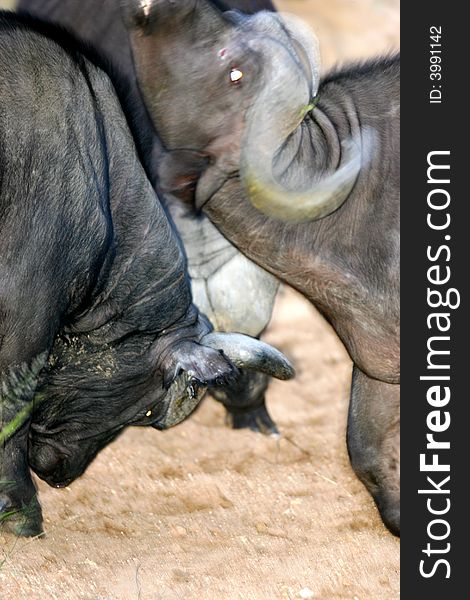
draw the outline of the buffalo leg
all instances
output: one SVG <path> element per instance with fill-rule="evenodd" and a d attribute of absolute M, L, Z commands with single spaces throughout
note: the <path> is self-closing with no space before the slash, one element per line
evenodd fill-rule
<path fill-rule="evenodd" d="M 30 536 L 39 535 L 42 531 L 42 518 L 41 509 L 37 497 L 37 491 L 31 477 L 28 465 L 26 449 L 30 419 L 27 418 L 13 436 L 2 443 L 0 447 L 0 528 L 17 535 Z M 7 417 L 14 417 L 19 414 L 3 410 L 3 413 L 7 412 Z M 0 431 L 4 426 L 5 419 L 0 419 Z"/>
<path fill-rule="evenodd" d="M 42 533 L 42 516 L 35 485 L 32 480 L 28 464 L 28 437 L 34 398 L 38 378 L 47 358 L 47 349 L 51 336 L 49 328 L 49 319 L 39 318 L 36 323 L 34 313 L 22 297 L 20 301 L 14 290 L 10 290 L 11 298 L 0 298 L 0 345 L 0 528 L 18 535 L 33 536 Z M 21 289 L 28 290 L 26 283 Z M 54 306 L 50 301 L 46 306 Z"/>
<path fill-rule="evenodd" d="M 8 376 L 3 376 L 0 388 L 0 528 L 18 535 L 29 536 L 39 535 L 42 531 L 42 513 L 37 497 L 37 490 L 32 480 L 28 464 L 28 457 L 27 453 L 29 428 L 33 405 L 32 399 L 38 373 L 36 368 L 24 368 L 19 370 L 19 374 L 11 370 Z"/>
<path fill-rule="evenodd" d="M 400 448 L 399 444 L 400 428 L 399 385 L 386 383 L 370 378 L 356 367 L 354 367 L 348 422 L 347 440 L 350 459 L 354 471 L 374 498 L 384 523 L 392 533 L 399 536 L 400 526 Z"/>
<path fill-rule="evenodd" d="M 234 429 L 246 428 L 266 434 L 277 434 L 278 430 L 267 410 L 265 403 L 265 392 L 269 384 L 270 379 L 267 375 L 250 371 L 241 371 L 235 382 L 228 386 L 213 389 L 209 392 L 215 399 L 223 404 L 227 411 L 226 421 Z"/>

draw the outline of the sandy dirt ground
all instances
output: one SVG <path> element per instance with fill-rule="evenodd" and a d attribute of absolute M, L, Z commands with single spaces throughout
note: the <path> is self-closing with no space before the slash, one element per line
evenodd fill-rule
<path fill-rule="evenodd" d="M 38 483 L 47 534 L 43 539 L 24 540 L 0 533 L 0 599 L 177 600 L 258 600 L 310 598 L 325 600 L 390 600 L 399 598 L 399 542 L 383 527 L 373 502 L 350 468 L 344 439 L 352 363 L 332 330 L 304 300 L 288 289 L 278 299 L 272 324 L 265 338 L 290 356 L 299 374 L 293 382 L 273 382 L 268 397 L 270 411 L 283 433 L 280 440 L 244 431 L 230 431 L 224 425 L 224 410 L 209 398 L 189 421 L 167 432 L 131 428 L 100 454 L 83 477 L 62 491 Z M 398 47 L 398 1 L 284 0 L 277 6 L 308 18 L 320 37 L 325 65 L 352 57 L 362 57 Z"/>

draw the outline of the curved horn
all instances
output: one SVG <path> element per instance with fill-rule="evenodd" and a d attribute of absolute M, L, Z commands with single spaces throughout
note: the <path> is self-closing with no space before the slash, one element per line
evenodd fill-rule
<path fill-rule="evenodd" d="M 291 379 L 295 374 L 295 370 L 287 358 L 279 351 L 273 347 L 261 341 L 242 334 L 232 333 L 213 332 L 203 337 L 200 341 L 201 344 L 222 351 L 237 367 L 250 370 L 254 370 L 268 374 L 278 379 L 285 380 Z"/>
<path fill-rule="evenodd" d="M 249 112 L 245 137 L 240 154 L 240 176 L 251 203 L 261 212 L 281 220 L 297 222 L 319 219 L 330 214 L 342 205 L 349 195 L 361 170 L 362 163 L 370 154 L 372 143 L 371 131 L 359 131 L 342 145 L 340 160 L 335 172 L 325 175 L 312 183 L 309 189 L 295 190 L 284 186 L 275 177 L 273 170 L 273 159 L 280 154 L 286 141 L 296 130 L 312 107 L 312 98 L 317 92 L 319 80 L 319 52 L 314 34 L 304 25 L 289 17 L 284 25 L 285 40 L 280 40 L 277 49 L 258 38 L 251 41 L 252 48 L 262 53 L 267 63 L 265 81 L 267 82 Z"/>
<path fill-rule="evenodd" d="M 312 98 L 316 96 L 320 80 L 320 75 L 321 57 L 318 39 L 310 26 L 300 18 L 292 14 L 286 13 L 279 13 L 278 17 L 290 36 L 291 41 L 297 52 L 298 57 L 306 71 L 311 85 L 310 94 Z"/>
<path fill-rule="evenodd" d="M 258 168 L 259 162 L 247 159 L 249 166 L 245 166 L 242 173 L 242 178 L 251 202 L 256 208 L 265 214 L 284 221 L 299 222 L 320 219 L 330 214 L 339 208 L 345 201 L 353 188 L 361 169 L 362 159 L 361 143 L 359 138 L 353 138 L 343 144 L 341 166 L 332 174 L 321 179 L 309 190 L 298 192 L 287 189 L 278 183 L 271 172 Z"/>

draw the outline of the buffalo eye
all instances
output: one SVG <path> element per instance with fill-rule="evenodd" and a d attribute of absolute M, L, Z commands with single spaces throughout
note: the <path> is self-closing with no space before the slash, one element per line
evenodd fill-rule
<path fill-rule="evenodd" d="M 229 77 L 230 83 L 235 85 L 240 84 L 244 74 L 242 70 L 237 67 L 232 67 L 230 70 Z M 217 53 L 220 60 L 225 61 L 229 57 L 228 53 L 227 48 L 221 48 Z"/>
<path fill-rule="evenodd" d="M 243 72 L 239 69 L 235 67 L 231 69 L 230 74 L 230 82 L 233 84 L 239 84 L 241 81 L 243 77 Z"/>

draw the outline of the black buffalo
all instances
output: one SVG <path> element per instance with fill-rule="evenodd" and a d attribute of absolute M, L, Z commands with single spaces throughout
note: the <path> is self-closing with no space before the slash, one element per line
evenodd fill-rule
<path fill-rule="evenodd" d="M 233 11 L 222 14 L 205 0 L 161 0 L 149 3 L 146 11 L 137 0 L 124 0 L 139 81 L 148 110 L 169 153 L 160 163 L 162 185 L 188 199 L 188 180 L 194 203 L 237 248 L 260 266 L 303 293 L 331 323 L 348 350 L 354 364 L 347 439 L 352 465 L 375 499 L 385 523 L 396 534 L 399 529 L 399 81 L 399 58 L 391 57 L 335 71 L 320 80 L 318 47 L 312 33 L 300 21 L 264 11 L 249 17 Z"/>
<path fill-rule="evenodd" d="M 276 278 L 242 255 L 203 215 L 196 216 L 194 211 L 182 206 L 173 195 L 161 196 L 177 227 L 185 248 L 195 304 L 207 315 L 217 331 L 237 331 L 258 337 L 270 320 L 278 285 Z M 132 118 L 138 124 L 140 156 L 152 183 L 158 189 L 157 174 L 158 166 L 163 150 L 162 142 L 155 132 L 138 90 L 128 35 L 121 18 L 119 0 L 21 0 L 15 4 L 18 11 L 25 11 L 63 26 L 96 48 L 119 73 L 118 80 L 132 104 Z M 241 371 L 234 385 L 213 389 L 211 394 L 227 408 L 227 420 L 234 428 L 245 427 L 266 433 L 276 433 L 277 429 L 265 407 L 265 393 L 269 379 L 265 374 Z M 271 0 L 214 0 L 214 4 L 223 9 L 239 9 L 251 14 L 260 10 L 275 10 Z M 141 1 L 144 11 L 151 2 Z"/>
<path fill-rule="evenodd" d="M 33 20 L 0 12 L 0 518 L 7 529 L 26 536 L 42 532 L 42 516 L 27 463 L 51 485 L 64 486 L 81 474 L 100 449 L 118 435 L 126 425 L 151 425 L 161 430 L 180 422 L 199 402 L 202 386 L 227 383 L 237 372 L 228 355 L 239 367 L 254 367 L 272 375 L 291 376 L 290 366 L 259 342 L 239 336 L 209 333 L 211 328 L 192 303 L 184 256 L 174 231 L 140 163 L 129 128 L 111 80 L 99 66 L 97 57 L 85 54 L 61 32 Z"/>

